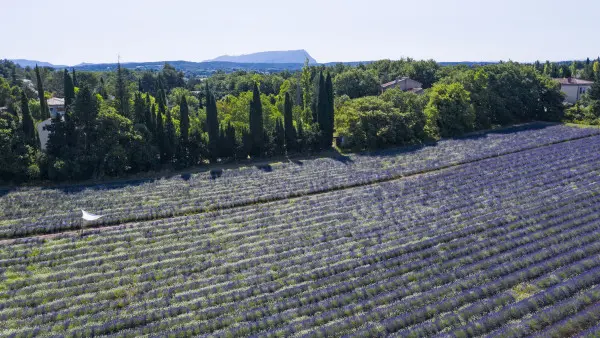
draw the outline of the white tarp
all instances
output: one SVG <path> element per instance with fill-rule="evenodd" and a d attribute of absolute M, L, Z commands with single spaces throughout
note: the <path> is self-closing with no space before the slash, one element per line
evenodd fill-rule
<path fill-rule="evenodd" d="M 87 212 L 82 209 L 82 218 L 85 220 L 89 221 L 93 221 L 98 219 L 104 216 L 100 215 L 97 215 L 91 214 Z"/>

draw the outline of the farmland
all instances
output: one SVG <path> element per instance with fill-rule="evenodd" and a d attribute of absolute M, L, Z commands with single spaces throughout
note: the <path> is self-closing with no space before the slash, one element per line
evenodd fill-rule
<path fill-rule="evenodd" d="M 554 125 L 529 125 L 512 129 L 439 142 L 431 146 L 208 172 L 153 181 L 59 188 L 22 188 L 5 191 L 1 199 L 0 237 L 5 240 L 0 248 L 0 334 L 4 336 L 61 335 L 78 337 L 96 335 L 127 337 L 163 335 L 264 336 L 268 337 L 313 336 L 530 336 L 550 337 L 599 335 L 600 307 L 600 136 L 598 130 Z M 77 229 L 79 208 L 107 215 L 96 229 L 88 229 L 81 236 L 69 230 Z"/>

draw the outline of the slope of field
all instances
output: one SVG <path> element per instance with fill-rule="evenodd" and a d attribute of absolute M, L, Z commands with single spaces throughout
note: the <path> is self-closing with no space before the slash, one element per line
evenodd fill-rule
<path fill-rule="evenodd" d="M 591 128 L 576 128 L 559 125 L 531 124 L 525 126 L 459 139 L 442 140 L 435 146 L 418 147 L 367 154 L 282 163 L 256 167 L 199 173 L 192 175 L 144 182 L 58 189 L 54 188 L 23 188 L 7 191 L 0 198 L 0 238 L 22 237 L 27 235 L 59 232 L 80 226 L 80 208 L 107 216 L 99 220 L 96 225 L 109 225 L 132 221 L 149 220 L 188 214 L 221 208 L 228 208 L 350 187 L 429 171 L 509 153 L 598 134 L 600 130 Z"/>
<path fill-rule="evenodd" d="M 184 216 L 119 225 L 105 229 L 89 230 L 83 237 L 64 234 L 52 239 L 28 238 L 0 248 L 0 334 L 6 336 L 55 335 L 80 336 L 103 335 L 116 337 L 213 335 L 226 337 L 251 335 L 268 337 L 331 336 L 467 336 L 484 335 L 516 337 L 534 335 L 544 337 L 599 334 L 600 287 L 600 136 L 590 136 L 458 165 L 418 175 L 318 194 Z"/>

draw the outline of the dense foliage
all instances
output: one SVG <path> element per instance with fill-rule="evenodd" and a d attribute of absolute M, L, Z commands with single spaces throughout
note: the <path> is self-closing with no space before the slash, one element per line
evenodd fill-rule
<path fill-rule="evenodd" d="M 563 113 L 562 97 L 558 86 L 538 64 L 524 65 L 511 62 L 482 66 L 441 67 L 433 61 L 383 60 L 367 64 L 319 66 L 305 65 L 301 71 L 269 74 L 241 71 L 230 73 L 218 72 L 207 78 L 185 74 L 167 63 L 160 71 L 135 71 L 117 66 L 114 72 L 61 71 L 38 67 L 23 69 L 7 61 L 0 64 L 0 105 L 15 116 L 11 142 L 25 142 L 30 148 L 25 156 L 14 146 L 14 153 L 5 154 L 5 162 L 15 157 L 23 160 L 13 168 L 31 167 L 31 175 L 16 169 L 4 170 L 0 180 L 17 182 L 31 179 L 78 180 L 136 173 L 142 171 L 189 167 L 206 163 L 319 151 L 331 147 L 336 136 L 338 146 L 356 150 L 415 144 L 461 135 L 468 132 L 536 120 L 561 121 Z M 63 119 L 54 119 L 48 129 L 51 133 L 47 151 L 41 151 L 32 134 L 30 115 L 34 125 L 49 118 L 47 97 L 64 97 L 66 114 Z M 393 89 L 382 92 L 380 84 L 406 75 L 422 83 L 426 93 L 420 95 Z M 594 114 L 593 95 L 589 105 L 567 115 L 572 120 L 587 119 Z M 577 68 L 577 75 L 595 67 L 590 63 Z M 100 140 L 114 148 L 97 145 Z"/>

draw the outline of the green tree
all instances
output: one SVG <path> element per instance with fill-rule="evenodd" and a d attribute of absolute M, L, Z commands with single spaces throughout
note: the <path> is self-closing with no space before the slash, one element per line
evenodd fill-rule
<path fill-rule="evenodd" d="M 144 123 L 145 117 L 145 102 L 140 91 L 134 93 L 134 122 L 137 123 Z"/>
<path fill-rule="evenodd" d="M 91 92 L 89 88 L 83 86 L 79 91 L 75 100 L 74 107 L 74 114 L 76 123 L 78 127 L 80 126 L 84 128 L 84 131 L 89 133 L 93 127 L 94 122 L 98 114 L 98 103 L 95 96 Z"/>
<path fill-rule="evenodd" d="M 380 91 L 380 85 L 379 80 L 376 75 L 369 71 L 353 68 L 336 75 L 334 82 L 335 93 L 339 96 L 347 95 L 351 98 L 355 98 L 373 95 L 377 95 Z"/>
<path fill-rule="evenodd" d="M 274 154 L 277 155 L 283 155 L 285 152 L 285 132 L 283 124 L 281 120 L 277 118 L 276 122 L 275 127 L 273 146 Z"/>
<path fill-rule="evenodd" d="M 119 62 L 118 61 L 117 68 L 117 75 L 115 89 L 117 94 L 115 95 L 117 103 L 118 113 L 125 117 L 129 117 L 129 97 L 128 86 L 126 80 Z"/>
<path fill-rule="evenodd" d="M 319 74 L 318 88 L 317 91 L 318 95 L 317 97 L 316 118 L 315 120 L 318 124 L 320 130 L 323 134 L 327 124 L 328 119 L 327 114 L 328 109 L 327 107 L 329 100 L 327 96 L 327 89 L 325 85 L 325 80 L 321 71 Z"/>
<path fill-rule="evenodd" d="M 39 144 L 33 118 L 30 112 L 29 107 L 28 100 L 24 91 L 21 91 L 21 102 L 22 124 L 22 128 L 25 140 L 27 144 L 35 148 L 37 148 Z"/>
<path fill-rule="evenodd" d="M 251 139 L 252 139 L 251 156 L 258 157 L 262 155 L 265 149 L 264 138 L 263 115 L 262 105 L 260 97 L 260 93 L 256 82 L 253 87 L 253 97 L 250 103 L 249 123 Z"/>
<path fill-rule="evenodd" d="M 104 100 L 108 99 L 108 94 L 105 86 L 104 79 L 103 77 L 100 77 L 100 86 L 98 92 Z"/>
<path fill-rule="evenodd" d="M 153 103 L 152 102 L 150 111 L 151 117 L 149 121 L 149 128 L 154 135 L 156 135 L 158 122 L 157 118 L 156 105 L 157 104 Z"/>
<path fill-rule="evenodd" d="M 9 112 L 0 112 L 0 181 L 9 182 L 20 182 L 29 179 L 36 179 L 39 175 L 39 169 L 35 163 L 34 152 L 32 147 L 26 145 L 23 139 L 23 132 L 18 126 L 18 118 Z"/>
<path fill-rule="evenodd" d="M 307 112 L 310 108 L 312 101 L 312 92 L 313 94 L 312 85 L 312 74 L 310 68 L 308 64 L 309 62 L 308 58 L 307 58 L 302 69 L 300 82 L 302 91 L 302 108 L 305 112 L 305 116 L 311 116 L 312 114 L 311 112 Z M 306 122 L 313 122 L 311 121 L 303 121 Z"/>
<path fill-rule="evenodd" d="M 326 78 L 325 83 L 327 98 L 327 107 L 324 121 L 325 123 L 324 136 L 324 144 L 326 148 L 331 147 L 333 141 L 334 123 L 334 114 L 335 110 L 333 85 L 331 76 L 329 72 Z"/>
<path fill-rule="evenodd" d="M 452 83 L 450 84 L 438 84 L 434 85 L 431 91 L 429 101 L 425 110 L 425 114 L 427 119 L 426 130 L 431 137 L 449 137 L 461 135 L 474 129 L 475 114 L 470 104 L 470 94 L 461 83 Z"/>
<path fill-rule="evenodd" d="M 151 133 L 154 131 L 154 120 L 155 120 L 152 115 L 150 95 L 146 92 L 144 103 L 144 123 L 148 129 Z"/>
<path fill-rule="evenodd" d="M 155 131 L 156 138 L 156 143 L 159 150 L 161 162 L 165 164 L 167 160 L 166 157 L 166 144 L 165 135 L 164 122 L 161 109 L 158 108 L 156 118 L 156 133 Z"/>
<path fill-rule="evenodd" d="M 572 61 L 572 62 L 569 68 L 570 68 L 570 70 L 571 76 L 576 77 L 577 77 L 577 63 L 576 61 Z"/>
<path fill-rule="evenodd" d="M 74 103 L 75 97 L 75 91 L 73 81 L 68 71 L 65 68 L 64 73 L 64 102 L 65 110 Z"/>
<path fill-rule="evenodd" d="M 210 160 L 214 162 L 217 158 L 219 145 L 218 146 L 219 138 L 219 125 L 216 102 L 214 97 L 209 88 L 207 82 L 205 87 L 206 95 L 206 123 L 208 135 L 208 148 Z"/>
<path fill-rule="evenodd" d="M 79 85 L 76 75 L 76 72 L 74 68 L 72 68 L 72 72 L 73 82 L 74 87 L 78 87 Z"/>
<path fill-rule="evenodd" d="M 287 91 L 285 94 L 284 109 L 284 120 L 285 138 L 285 142 L 286 148 L 288 152 L 292 152 L 297 151 L 297 140 L 296 131 L 294 127 L 293 121 L 292 110 L 292 104 L 289 93 Z"/>
<path fill-rule="evenodd" d="M 40 108 L 42 113 L 41 115 L 45 118 L 50 116 L 49 111 L 49 109 L 44 94 L 43 82 L 41 77 L 39 68 L 36 63 L 35 71 L 36 77 L 36 82 L 37 86 L 38 96 L 40 103 Z"/>
<path fill-rule="evenodd" d="M 189 117 L 189 110 L 186 97 L 184 94 L 181 98 L 180 107 L 180 127 L 181 139 L 183 143 L 187 144 L 189 137 L 190 120 Z"/>
<path fill-rule="evenodd" d="M 176 131 L 173 119 L 170 110 L 168 110 L 166 115 L 165 128 L 165 153 L 166 163 L 170 163 L 173 159 L 177 145 L 176 135 Z"/>

